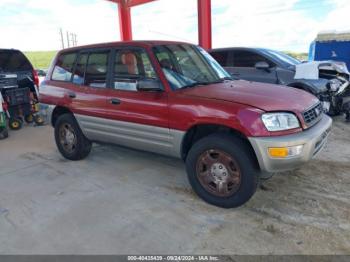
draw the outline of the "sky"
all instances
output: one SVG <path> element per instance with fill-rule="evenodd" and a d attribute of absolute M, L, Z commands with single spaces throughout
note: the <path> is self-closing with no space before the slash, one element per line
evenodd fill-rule
<path fill-rule="evenodd" d="M 245 46 L 266 47 L 284 51 L 307 52 L 311 42 L 320 31 L 350 31 L 350 0 L 345 0 L 212 0 L 213 47 Z M 59 31 L 62 27 L 66 39 L 66 31 L 77 34 L 78 45 L 120 40 L 117 6 L 113 3 L 103 0 L 0 0 L 0 48 L 15 48 L 26 51 L 58 50 L 62 48 Z M 148 4 L 132 8 L 133 36 L 135 40 L 151 39 L 166 40 L 179 40 L 198 44 L 197 21 L 197 0 L 159 0 Z"/>

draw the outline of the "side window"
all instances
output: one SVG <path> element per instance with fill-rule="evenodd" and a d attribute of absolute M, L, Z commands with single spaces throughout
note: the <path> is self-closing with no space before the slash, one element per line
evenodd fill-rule
<path fill-rule="evenodd" d="M 77 54 L 75 53 L 70 53 L 68 54 L 63 54 L 59 56 L 53 71 L 52 78 L 52 80 L 70 82 L 71 80 L 73 67 Z"/>
<path fill-rule="evenodd" d="M 215 58 L 215 59 L 220 65 L 224 67 L 229 66 L 228 63 L 228 55 L 229 55 L 228 51 L 215 51 L 210 53 L 213 58 Z"/>
<path fill-rule="evenodd" d="M 253 52 L 247 51 L 235 51 L 234 54 L 233 66 L 236 67 L 255 67 L 255 64 L 258 62 L 262 62 L 262 61 L 266 62 L 271 65 L 271 62 L 269 61 L 264 57 L 260 55 Z"/>
<path fill-rule="evenodd" d="M 113 88 L 118 90 L 137 91 L 137 80 L 142 79 L 156 79 L 157 77 L 156 73 L 152 65 L 148 55 L 145 50 L 139 49 L 125 49 L 117 51 L 114 64 Z"/>
<path fill-rule="evenodd" d="M 103 88 L 107 87 L 107 78 L 108 60 L 109 52 L 97 52 L 95 53 L 93 52 L 89 54 L 89 55 L 85 72 L 84 85 L 92 87 Z"/>
<path fill-rule="evenodd" d="M 73 78 L 73 83 L 79 85 L 80 85 L 84 84 L 85 72 L 86 67 L 88 59 L 88 54 L 86 53 L 87 54 L 82 54 L 78 57 L 74 73 Z"/>

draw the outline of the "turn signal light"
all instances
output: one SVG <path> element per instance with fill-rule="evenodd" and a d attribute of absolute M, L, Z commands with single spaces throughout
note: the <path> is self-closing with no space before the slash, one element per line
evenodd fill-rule
<path fill-rule="evenodd" d="M 296 156 L 301 154 L 302 153 L 303 145 L 297 145 L 299 146 L 285 147 L 278 147 L 268 148 L 268 152 L 271 158 L 286 158 Z"/>

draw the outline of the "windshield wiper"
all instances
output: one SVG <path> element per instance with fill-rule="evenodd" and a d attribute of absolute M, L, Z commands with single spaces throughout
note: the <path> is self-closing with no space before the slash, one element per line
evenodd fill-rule
<path fill-rule="evenodd" d="M 218 78 L 220 79 L 215 81 L 209 82 L 207 83 L 210 84 L 222 83 L 226 81 L 231 81 L 235 80 L 234 78 L 230 77 L 225 77 L 221 78 Z"/>
<path fill-rule="evenodd" d="M 194 87 L 202 85 L 208 85 L 213 83 L 210 82 L 194 82 L 190 84 L 188 84 L 180 88 L 181 89 L 191 88 Z"/>
<path fill-rule="evenodd" d="M 221 78 L 219 79 L 223 81 L 228 80 L 234 80 L 233 77 L 222 77 L 224 78 Z"/>

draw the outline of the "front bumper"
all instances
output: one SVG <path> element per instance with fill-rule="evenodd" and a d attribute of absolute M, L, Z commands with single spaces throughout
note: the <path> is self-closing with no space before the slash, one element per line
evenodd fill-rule
<path fill-rule="evenodd" d="M 326 115 L 323 115 L 322 119 L 314 126 L 302 132 L 295 134 L 285 136 L 269 137 L 250 137 L 249 140 L 254 150 L 258 160 L 261 170 L 267 172 L 280 172 L 294 169 L 302 165 L 307 162 L 317 154 L 322 149 L 326 142 L 332 126 L 332 119 Z M 288 147 L 297 146 L 299 145 L 303 145 L 303 149 L 300 155 L 284 158 L 273 158 L 269 156 L 268 149 L 275 147 Z"/>

